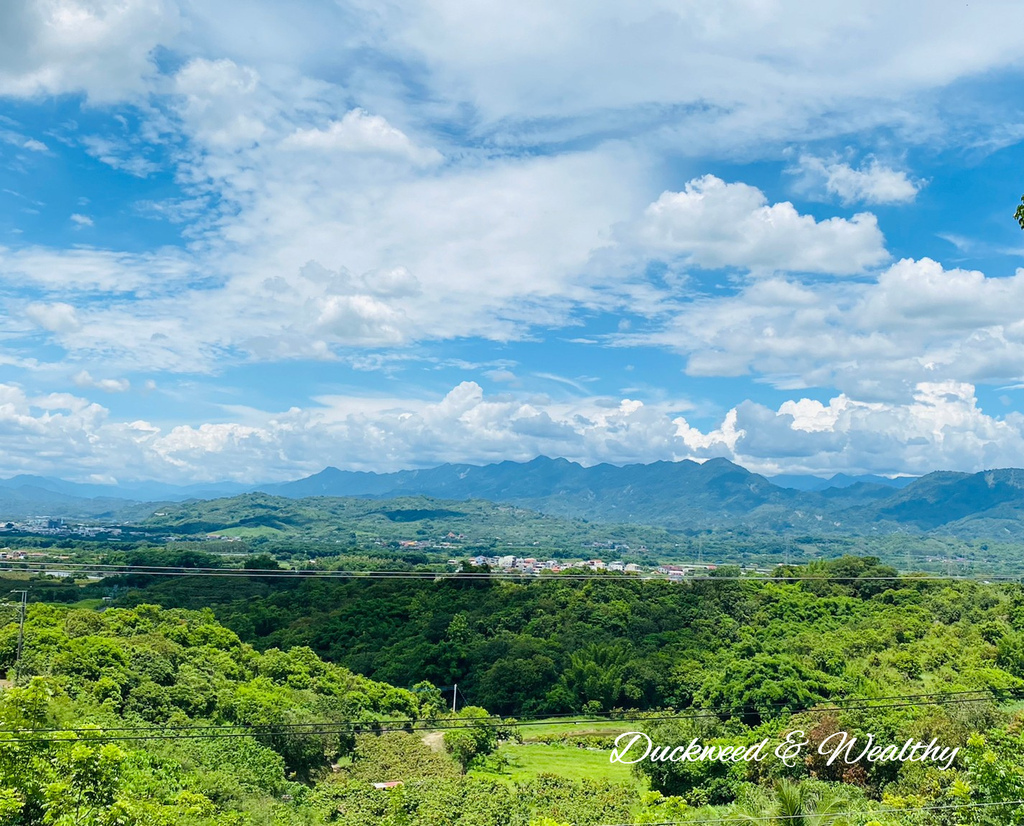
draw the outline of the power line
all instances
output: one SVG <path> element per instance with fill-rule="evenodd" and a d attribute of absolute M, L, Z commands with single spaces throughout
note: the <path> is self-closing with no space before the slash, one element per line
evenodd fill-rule
<path fill-rule="evenodd" d="M 326 579 L 477 580 L 547 581 L 590 580 L 607 582 L 666 581 L 667 574 L 595 573 L 565 573 L 539 574 L 530 572 L 456 571 L 386 571 L 243 569 L 167 566 L 139 566 L 98 563 L 35 562 L 22 567 L 15 567 L 16 563 L 0 563 L 0 573 L 51 574 L 55 572 L 107 577 L 123 575 L 214 578 L 277 579 Z M 777 582 L 948 582 L 1021 583 L 1024 577 L 1005 574 L 979 575 L 944 575 L 920 573 L 914 574 L 865 576 L 807 575 L 782 576 L 694 574 L 681 577 L 680 582 L 708 581 Z"/>
<path fill-rule="evenodd" d="M 490 717 L 419 726 L 420 721 L 411 718 L 386 721 L 344 720 L 261 726 L 242 724 L 229 724 L 213 726 L 190 726 L 174 725 L 106 728 L 92 727 L 53 729 L 0 729 L 0 742 L 66 742 L 69 737 L 34 737 L 20 735 L 49 734 L 92 735 L 91 739 L 114 741 L 234 738 L 276 735 L 293 736 L 323 736 L 339 734 L 440 731 L 484 727 L 494 728 L 584 724 L 595 721 L 553 720 L 549 717 L 523 719 Z M 783 710 L 790 714 L 886 709 L 935 705 L 957 705 L 989 701 L 997 698 L 986 689 L 973 692 L 957 692 L 944 695 L 928 694 L 889 698 L 906 702 L 878 702 L 868 705 L 820 705 L 789 709 L 781 704 Z M 662 715 L 639 713 L 608 718 L 606 722 L 656 722 L 715 718 L 724 713 L 731 714 L 756 711 L 751 709 L 718 708 L 702 709 L 697 712 Z M 833 702 L 869 703 L 873 701 L 857 698 Z M 1020 697 L 1020 690 L 1006 692 Z M 975 694 L 985 694 L 989 696 L 966 697 Z M 937 699 L 922 700 L 918 697 L 933 697 Z M 185 732 L 169 735 L 168 731 Z M 112 732 L 129 732 L 122 734 L 106 734 Z"/>
<path fill-rule="evenodd" d="M 832 706 L 807 706 L 789 712 L 855 710 L 984 701 L 1000 699 L 992 688 L 951 692 L 931 692 L 915 694 L 831 699 Z M 704 716 L 750 712 L 750 708 L 729 706 L 699 708 L 698 713 L 678 713 L 656 716 L 658 712 L 599 712 L 593 716 L 604 716 L 604 720 L 577 720 L 580 715 L 572 713 L 540 715 L 489 715 L 473 719 L 473 725 L 482 721 L 495 721 L 495 725 L 561 724 L 578 725 L 594 722 L 638 721 L 654 719 L 687 719 Z M 274 730 L 280 729 L 348 724 L 364 727 L 372 727 L 379 723 L 390 725 L 412 725 L 423 722 L 423 718 L 397 718 L 377 721 L 352 719 L 317 721 L 304 723 L 274 724 Z M 112 728 L 107 726 L 104 731 L 141 731 L 174 729 L 192 731 L 201 729 L 254 728 L 251 724 L 219 724 L 215 726 L 158 725 Z M 58 728 L 52 729 L 7 729 L 8 733 L 27 732 L 54 732 L 95 731 L 95 726 L 79 729 Z M 1006 689 L 1000 691 L 1014 699 L 1024 696 L 1024 689 Z M 775 702 L 765 706 L 782 710 L 789 708 L 788 703 Z M 836 705 L 840 703 L 854 703 L 858 705 Z"/>
<path fill-rule="evenodd" d="M 20 611 L 15 666 L 15 677 L 14 681 L 16 685 L 20 683 L 22 668 L 22 660 L 24 641 L 24 630 L 26 615 L 28 590 L 14 590 L 10 593 L 20 594 Z"/>

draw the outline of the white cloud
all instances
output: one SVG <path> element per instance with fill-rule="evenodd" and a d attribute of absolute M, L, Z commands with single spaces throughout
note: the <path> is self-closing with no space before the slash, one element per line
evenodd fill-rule
<path fill-rule="evenodd" d="M 1024 417 L 1015 412 L 1001 419 L 990 416 L 979 409 L 972 384 L 952 381 L 918 383 L 911 401 L 901 404 L 859 402 L 844 395 L 831 399 L 827 405 L 808 399 L 783 403 L 776 412 L 748 401 L 737 408 L 735 428 L 740 434 L 729 447 L 729 456 L 740 463 L 770 473 L 780 471 L 821 473 L 838 471 L 921 474 L 938 469 L 955 469 L 972 472 L 995 467 L 1020 466 L 1024 461 Z"/>
<path fill-rule="evenodd" d="M 804 283 L 782 278 L 762 279 L 726 297 L 703 297 L 676 306 L 674 315 L 659 332 L 620 336 L 622 343 L 666 345 L 687 356 L 687 371 L 693 375 L 737 376 L 750 373 L 767 377 L 777 386 L 788 389 L 813 386 L 836 387 L 859 398 L 904 399 L 918 383 L 951 380 L 986 383 L 1024 378 L 1024 324 L 1018 307 L 1024 306 L 1024 268 L 1011 277 L 993 278 L 974 271 L 946 270 L 936 261 L 904 259 L 892 265 L 871 282 Z"/>
<path fill-rule="evenodd" d="M 803 177 L 803 186 L 810 188 L 822 187 L 828 194 L 838 197 L 843 204 L 861 203 L 874 204 L 905 204 L 913 201 L 924 184 L 920 181 L 912 180 L 905 171 L 893 169 L 880 163 L 875 157 L 857 169 L 835 158 L 829 160 L 803 154 L 795 171 Z"/>
<path fill-rule="evenodd" d="M 73 383 L 78 387 L 88 389 L 98 389 L 110 393 L 122 393 L 130 390 L 130 381 L 127 379 L 116 379 L 112 378 L 100 379 L 95 379 L 87 370 L 82 370 L 72 377 Z"/>
<path fill-rule="evenodd" d="M 25 310 L 26 317 L 47 331 L 58 333 L 68 333 L 80 329 L 81 325 L 74 307 L 66 303 L 59 302 L 51 304 L 37 303 L 29 304 Z"/>
<path fill-rule="evenodd" d="M 276 119 L 293 113 L 280 110 L 288 105 L 277 99 L 268 86 L 260 82 L 260 75 L 256 70 L 224 58 L 215 60 L 195 58 L 180 69 L 174 77 L 173 91 L 177 101 L 176 108 L 188 134 L 201 146 L 229 152 L 253 146 L 273 127 Z"/>
<path fill-rule="evenodd" d="M 874 215 L 862 212 L 851 219 L 831 218 L 818 222 L 812 216 L 799 214 L 790 202 L 771 204 L 759 189 L 743 183 L 727 183 L 711 174 L 689 182 L 683 191 L 663 193 L 658 200 L 649 206 L 637 231 L 641 243 L 652 252 L 678 255 L 686 263 L 705 268 L 736 267 L 758 272 L 791 271 L 840 275 L 858 274 L 889 259 Z"/>
<path fill-rule="evenodd" d="M 58 340 L 77 359 L 99 358 L 116 369 L 214 370 L 233 359 L 332 358 L 336 349 L 480 336 L 501 341 L 523 337 L 539 326 L 564 324 L 578 304 L 632 303 L 631 284 L 641 278 L 588 267 L 596 251 L 613 243 L 612 226 L 640 210 L 645 199 L 636 191 L 646 172 L 629 154 L 605 150 L 549 158 L 509 159 L 475 168 L 452 169 L 422 177 L 409 170 L 382 183 L 362 165 L 325 165 L 301 154 L 248 146 L 243 170 L 233 158 L 237 149 L 212 146 L 199 163 L 223 176 L 222 213 L 213 213 L 192 254 L 170 249 L 142 255 L 83 248 L 60 253 L 36 248 L 0 251 L 0 278 L 57 292 L 69 289 L 105 291 L 105 300 L 78 306 L 82 327 Z"/>
<path fill-rule="evenodd" d="M 158 171 L 160 166 L 139 153 L 138 147 L 133 146 L 125 140 L 93 135 L 81 137 L 81 143 L 88 154 L 111 168 L 126 172 L 134 177 L 145 178 Z"/>
<path fill-rule="evenodd" d="M 438 401 L 360 398 L 323 398 L 319 407 L 274 413 L 247 410 L 244 421 L 182 425 L 165 429 L 144 421 L 114 421 L 106 409 L 65 393 L 31 398 L 18 388 L 0 384 L 0 471 L 10 474 L 31 465 L 38 471 L 82 478 L 119 466 L 138 478 L 267 480 L 318 470 L 329 463 L 351 468 L 391 469 L 451 461 L 489 461 L 511 457 L 526 460 L 540 453 L 564 455 L 590 462 L 599 459 L 624 462 L 643 456 L 657 458 L 683 445 L 674 437 L 675 426 L 662 406 L 647 407 L 635 400 L 590 399 L 567 407 L 543 398 L 518 399 L 505 395 L 487 398 L 474 382 L 463 382 Z"/>
<path fill-rule="evenodd" d="M 94 221 L 88 216 L 78 213 L 74 213 L 70 216 L 70 220 L 79 227 L 90 227 L 94 226 Z"/>
<path fill-rule="evenodd" d="M 175 248 L 158 249 L 147 253 L 129 253 L 83 246 L 60 250 L 38 246 L 27 246 L 17 249 L 0 247 L 0 283 L 53 291 L 64 294 L 69 290 L 82 291 L 99 291 L 111 294 L 111 302 L 118 293 L 133 293 L 140 298 L 180 288 L 187 281 L 195 281 L 195 273 L 186 254 Z"/>
<path fill-rule="evenodd" d="M 46 144 L 38 140 L 29 138 L 22 144 L 24 148 L 37 152 L 47 152 L 49 150 Z"/>
<path fill-rule="evenodd" d="M 27 469 L 83 478 L 125 467 L 125 478 L 157 478 L 174 481 L 232 479 L 251 482 L 292 477 L 319 470 L 327 464 L 353 469 L 385 470 L 429 466 L 447 461 L 482 463 L 506 459 L 527 460 L 540 454 L 564 456 L 587 464 L 643 462 L 724 456 L 761 473 L 918 472 L 952 468 L 968 471 L 1024 464 L 1024 416 L 991 417 L 978 408 L 972 385 L 956 382 L 921 383 L 907 403 L 862 402 L 841 394 L 824 404 L 807 398 L 785 402 L 776 410 L 748 401 L 727 412 L 720 425 L 704 433 L 679 414 L 679 403 L 643 404 L 639 399 L 579 398 L 568 404 L 537 396 L 487 395 L 473 382 L 462 382 L 438 401 L 363 397 L 324 397 L 316 407 L 274 413 L 245 409 L 236 421 L 162 427 L 147 421 L 116 421 L 105 408 L 66 393 L 29 397 L 18 387 L 0 384 L 0 472 L 7 474 Z"/>
<path fill-rule="evenodd" d="M 406 59 L 420 77 L 427 76 L 442 100 L 467 102 L 481 118 L 504 129 L 518 118 L 528 119 L 523 138 L 544 130 L 548 118 L 558 129 L 574 116 L 590 123 L 622 122 L 613 115 L 628 109 L 634 119 L 644 119 L 659 105 L 675 106 L 685 127 L 673 133 L 675 150 L 690 151 L 740 144 L 755 150 L 767 137 L 804 140 L 808 133 L 837 133 L 869 123 L 907 124 L 907 137 L 920 139 L 927 105 L 923 93 L 999 67 L 1019 68 L 1024 45 L 1024 9 L 1009 1 L 978 7 L 948 0 L 904 2 L 824 0 L 813 5 L 737 0 L 708 4 L 650 0 L 625 4 L 602 0 L 553 4 L 532 0 L 512 5 L 493 0 L 467 6 L 455 0 L 397 0 L 386 5 L 361 3 L 367 17 L 376 24 L 367 40 Z"/>
<path fill-rule="evenodd" d="M 358 107 L 346 113 L 340 121 L 333 121 L 324 129 L 299 129 L 290 135 L 282 142 L 282 147 L 290 149 L 304 149 L 390 155 L 403 157 L 416 164 L 429 164 L 441 161 L 441 155 L 435 150 L 416 147 L 406 134 L 392 126 L 382 116 L 369 114 Z"/>
<path fill-rule="evenodd" d="M 316 330 L 324 332 L 329 332 L 349 342 L 386 343 L 400 343 L 404 337 L 401 328 L 402 321 L 400 315 L 387 305 L 370 296 L 362 295 L 351 295 L 341 296 L 333 295 L 325 298 L 321 303 L 321 309 L 316 320 Z"/>
<path fill-rule="evenodd" d="M 10 0 L 3 7 L 3 25 L 0 29 L 0 95 L 23 97 L 83 92 L 94 102 L 104 103 L 140 94 L 155 71 L 149 55 L 158 44 L 169 42 L 180 26 L 177 9 L 165 0 Z"/>
<path fill-rule="evenodd" d="M 959 82 L 1023 65 L 1024 6 L 825 1 L 812 6 L 733 0 L 718 4 L 576 2 L 508 4 L 418 0 L 309 7 L 253 0 L 241 16 L 233 6 L 154 0 L 17 0 L 7 5 L 0 37 L 0 95 L 27 97 L 83 92 L 94 105 L 130 99 L 136 117 L 112 132 L 78 139 L 97 160 L 141 179 L 164 165 L 183 192 L 146 208 L 179 223 L 187 248 L 128 252 L 81 247 L 0 249 L 6 314 L 37 326 L 14 331 L 34 347 L 45 329 L 75 364 L 104 375 L 136 368 L 209 372 L 239 360 L 359 358 L 362 366 L 385 363 L 381 349 L 429 340 L 483 337 L 501 342 L 572 322 L 577 313 L 627 310 L 638 319 L 619 341 L 668 346 L 686 355 L 691 374 L 765 376 L 778 387 L 836 386 L 847 398 L 903 410 L 920 388 L 947 381 L 1018 380 L 1022 375 L 1021 275 L 1000 280 L 923 261 L 900 262 L 874 279 L 824 283 L 800 276 L 865 276 L 888 262 L 883 238 L 873 214 L 819 220 L 746 185 L 707 176 L 656 199 L 660 157 L 775 158 L 781 145 L 887 127 L 902 141 L 938 144 L 955 131 L 986 139 L 1016 134 L 1002 110 L 980 118 L 942 118 Z M 348 422 L 356 446 L 394 444 L 394 462 L 433 450 L 466 451 L 436 435 L 431 416 L 453 432 L 523 457 L 540 444 L 578 456 L 647 456 L 740 444 L 741 424 L 780 415 L 738 406 L 718 431 L 677 436 L 652 409 L 582 404 L 576 413 L 544 403 L 478 398 L 471 389 L 456 394 L 479 430 L 452 424 L 444 410 L 410 405 L 400 418 Z M 333 413 L 313 410 L 171 432 L 145 423 L 104 425 L 102 438 L 140 445 L 151 472 L 194 472 L 203 444 L 247 474 L 275 451 L 289 469 L 318 460 Z M 844 203 L 897 203 L 911 201 L 921 183 L 869 156 L 865 162 L 806 156 L 804 174 Z M 680 286 L 686 268 L 734 268 L 758 276 L 757 284 L 739 278 L 737 296 L 691 298 Z M 636 260 L 666 260 L 676 281 L 646 282 Z M 18 134 L 17 147 L 41 151 L 42 143 Z M 513 433 L 492 416 L 514 416 L 520 429 Z M 607 408 L 619 411 L 615 423 L 598 419 Z M 418 443 L 403 421 L 427 437 Z"/>

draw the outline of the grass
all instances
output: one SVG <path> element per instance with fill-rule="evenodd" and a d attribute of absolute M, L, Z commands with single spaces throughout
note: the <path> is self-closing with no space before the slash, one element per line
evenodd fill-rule
<path fill-rule="evenodd" d="M 279 529 L 267 526 L 244 527 L 243 526 L 220 529 L 214 532 L 220 535 L 243 538 L 258 538 L 262 537 L 275 538 L 280 538 L 285 536 L 285 532 Z"/>
<path fill-rule="evenodd" d="M 500 746 L 499 753 L 508 759 L 508 765 L 503 768 L 497 768 L 493 759 L 485 766 L 471 769 L 469 775 L 508 784 L 530 781 L 540 774 L 553 774 L 569 778 L 626 783 L 641 791 L 647 791 L 648 782 L 633 775 L 628 765 L 609 762 L 609 751 L 583 749 L 572 746 L 525 743 L 521 745 L 507 744 Z"/>
<path fill-rule="evenodd" d="M 522 725 L 520 731 L 525 742 L 529 742 L 538 738 L 561 734 L 582 735 L 615 735 L 635 728 L 635 721 L 620 721 L 582 717 L 554 718 L 548 721 L 542 720 L 536 724 Z"/>

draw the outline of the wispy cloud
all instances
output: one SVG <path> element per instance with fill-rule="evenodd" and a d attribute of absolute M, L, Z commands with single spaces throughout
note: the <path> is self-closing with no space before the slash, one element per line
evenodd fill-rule
<path fill-rule="evenodd" d="M 904 171 L 883 164 L 875 158 L 869 158 L 857 169 L 837 158 L 826 159 L 804 154 L 791 172 L 802 177 L 802 186 L 811 190 L 822 188 L 824 192 L 837 198 L 844 204 L 862 203 L 876 205 L 912 203 L 925 182 L 913 179 Z"/>

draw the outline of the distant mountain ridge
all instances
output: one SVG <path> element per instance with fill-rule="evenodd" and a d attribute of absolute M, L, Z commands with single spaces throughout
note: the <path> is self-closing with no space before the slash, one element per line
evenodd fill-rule
<path fill-rule="evenodd" d="M 251 490 L 250 486 L 230 482 L 179 486 L 155 482 L 130 483 L 119 485 L 68 482 L 57 478 L 22 474 L 6 479 L 0 479 L 0 520 L 15 520 L 43 517 L 92 520 L 115 522 L 136 517 L 140 512 L 139 503 L 178 501 L 199 498 L 215 498 L 234 495 Z"/>
<path fill-rule="evenodd" d="M 335 497 L 378 499 L 414 497 L 451 501 L 486 500 L 563 518 L 605 523 L 648 525 L 674 530 L 726 528 L 757 532 L 777 531 L 863 535 L 903 531 L 949 533 L 960 536 L 1024 541 L 1024 470 L 1011 468 L 971 473 L 940 471 L 913 480 L 838 475 L 829 480 L 805 477 L 767 478 L 721 458 L 698 463 L 689 460 L 620 466 L 603 464 L 587 467 L 566 460 L 541 457 L 522 463 L 507 461 L 488 465 L 448 464 L 428 469 L 383 473 L 344 471 L 331 467 L 305 478 L 284 483 L 248 487 L 231 483 L 178 487 L 153 483 L 119 487 L 70 483 L 41 477 L 22 476 L 0 481 L 0 519 L 31 512 L 38 515 L 116 519 L 119 514 L 146 512 L 137 500 L 150 496 L 160 502 L 207 499 L 255 491 L 284 498 Z M 134 501 L 110 495 L 124 491 L 138 494 Z"/>
<path fill-rule="evenodd" d="M 259 487 L 262 492 L 284 497 L 337 496 L 377 498 L 424 496 L 450 500 L 482 499 L 503 502 L 557 516 L 604 522 L 647 524 L 677 529 L 708 527 L 740 527 L 751 530 L 798 530 L 846 533 L 946 530 L 965 536 L 1024 540 L 1024 469 L 1002 469 L 973 474 L 940 471 L 918 478 L 857 477 L 838 474 L 828 480 L 812 477 L 767 478 L 721 458 L 698 463 L 689 460 L 620 466 L 604 464 L 587 467 L 566 460 L 541 457 L 522 464 L 508 461 L 483 466 L 447 464 L 435 468 L 382 474 L 346 471 L 331 467 L 301 480 Z"/>
<path fill-rule="evenodd" d="M 824 478 L 815 476 L 786 474 L 767 477 L 772 483 L 782 487 L 811 491 L 820 491 L 832 488 L 847 488 L 859 483 L 876 484 L 896 488 L 903 488 L 915 481 L 919 477 L 909 476 L 901 476 L 893 478 L 871 474 L 859 475 L 850 475 L 842 473 L 838 473 L 829 478 Z"/>

